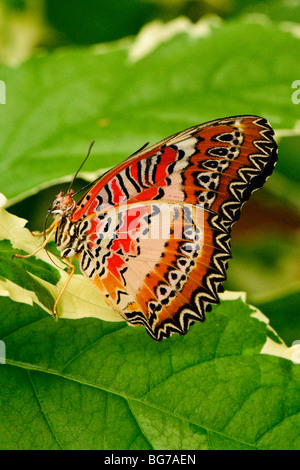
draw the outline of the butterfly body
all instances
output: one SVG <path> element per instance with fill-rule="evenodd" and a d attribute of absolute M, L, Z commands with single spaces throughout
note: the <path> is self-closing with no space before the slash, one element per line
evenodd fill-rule
<path fill-rule="evenodd" d="M 265 119 L 255 116 L 237 116 L 214 121 L 187 129 L 135 154 L 108 172 L 76 204 L 72 198 L 72 192 L 58 195 L 51 210 L 56 218 L 56 231 L 55 240 L 63 258 L 77 257 L 82 271 L 100 291 L 110 306 L 131 324 L 144 326 L 153 339 L 161 340 L 174 332 L 185 335 L 190 324 L 196 321 L 204 321 L 206 309 L 219 302 L 218 293 L 221 284 L 226 278 L 227 262 L 231 258 L 230 243 L 231 226 L 239 217 L 242 204 L 248 199 L 252 191 L 260 187 L 271 173 L 277 160 L 277 150 L 272 128 Z"/>

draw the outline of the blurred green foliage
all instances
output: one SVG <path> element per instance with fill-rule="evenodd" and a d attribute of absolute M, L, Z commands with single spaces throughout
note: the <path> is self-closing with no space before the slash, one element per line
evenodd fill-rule
<path fill-rule="evenodd" d="M 26 27 L 26 23 L 31 20 L 40 22 L 38 27 L 44 32 L 36 38 L 34 46 L 59 47 L 66 44 L 71 45 L 84 45 L 115 40 L 131 35 L 137 34 L 141 27 L 151 20 L 160 19 L 164 21 L 169 21 L 180 16 L 185 16 L 194 22 L 207 15 L 217 15 L 225 19 L 229 19 L 244 13 L 263 13 L 275 20 L 295 21 L 295 18 L 299 18 L 300 8 L 297 4 L 285 4 L 284 2 L 239 0 L 87 0 L 83 2 L 79 0 L 3 0 L 2 11 L 5 21 L 4 30 L 10 32 L 10 22 L 15 32 L 16 19 L 18 28 Z M 11 38 L 12 43 L 15 38 Z"/>
<path fill-rule="evenodd" d="M 157 11 L 156 5 L 151 2 L 136 0 L 87 0 L 83 2 L 79 0 L 45 0 L 45 16 L 52 26 L 57 30 L 68 43 L 81 44 L 90 44 L 119 39 L 125 36 L 137 34 L 142 25 L 156 17 Z"/>

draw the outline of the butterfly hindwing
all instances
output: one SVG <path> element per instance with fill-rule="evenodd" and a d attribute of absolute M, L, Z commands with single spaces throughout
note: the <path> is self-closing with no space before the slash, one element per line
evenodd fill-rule
<path fill-rule="evenodd" d="M 230 234 L 232 225 L 239 217 L 242 205 L 249 197 L 252 191 L 260 187 L 271 173 L 277 160 L 277 148 L 273 136 L 273 130 L 265 119 L 255 116 L 238 116 L 214 121 L 185 130 L 133 155 L 104 175 L 82 199 L 71 219 L 86 236 L 80 256 L 82 270 L 103 294 L 110 305 L 131 324 L 142 324 L 153 338 L 160 340 L 174 332 L 185 334 L 190 324 L 197 320 L 203 322 L 208 305 L 219 302 L 218 288 L 226 278 L 227 263 L 231 256 L 230 245 Z"/>

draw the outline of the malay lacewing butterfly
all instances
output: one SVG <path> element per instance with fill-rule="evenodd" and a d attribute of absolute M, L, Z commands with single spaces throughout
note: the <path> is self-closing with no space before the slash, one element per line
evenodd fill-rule
<path fill-rule="evenodd" d="M 226 278 L 227 263 L 231 256 L 230 241 L 231 227 L 239 218 L 242 205 L 254 190 L 262 186 L 273 170 L 277 159 L 277 146 L 273 138 L 274 132 L 266 119 L 256 116 L 247 115 L 230 117 L 195 126 L 173 135 L 152 146 L 140 150 L 106 173 L 92 185 L 77 203 L 73 198 L 74 192 L 70 187 L 65 196 L 62 191 L 54 201 L 49 213 L 54 215 L 54 221 L 48 230 L 49 234 L 40 248 L 45 247 L 53 235 L 62 258 L 69 266 L 69 277 L 55 304 L 53 313 L 55 317 L 58 301 L 74 271 L 71 258 L 78 258 L 81 270 L 104 296 L 108 304 L 131 325 L 143 325 L 152 338 L 159 340 L 168 337 L 173 333 L 185 334 L 192 323 L 205 320 L 205 312 L 220 301 L 218 295 Z"/>

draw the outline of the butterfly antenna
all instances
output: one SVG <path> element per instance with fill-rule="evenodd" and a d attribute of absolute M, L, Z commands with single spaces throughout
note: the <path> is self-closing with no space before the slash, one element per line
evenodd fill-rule
<path fill-rule="evenodd" d="M 128 158 L 129 158 L 135 155 L 143 150 L 148 146 L 150 142 L 146 142 L 143 146 L 131 154 Z"/>
<path fill-rule="evenodd" d="M 93 181 L 89 183 L 80 189 L 75 193 L 71 196 L 73 197 L 79 193 L 83 191 L 93 185 L 104 176 L 107 172 L 103 173 L 105 174 L 102 174 Z M 149 142 L 146 142 L 143 146 L 133 153 L 128 157 L 126 158 L 131 158 L 131 157 L 145 149 L 149 144 Z M 77 172 L 75 176 L 77 175 Z"/>
<path fill-rule="evenodd" d="M 95 183 L 102 178 L 103 175 L 100 176 L 93 181 L 89 183 L 80 189 L 72 195 L 72 197 L 76 196 L 79 193 L 83 191 L 91 186 Z"/>
<path fill-rule="evenodd" d="M 46 237 L 46 228 L 48 220 L 49 217 L 52 212 L 52 211 L 53 210 L 49 209 L 45 218 L 43 229 L 43 236 L 45 241 Z"/>
<path fill-rule="evenodd" d="M 69 193 L 74 182 L 79 172 L 85 163 L 89 156 L 93 145 L 94 145 L 95 141 L 92 141 L 89 147 L 88 152 L 82 163 L 75 174 L 72 180 L 68 189 L 68 193 Z"/>

